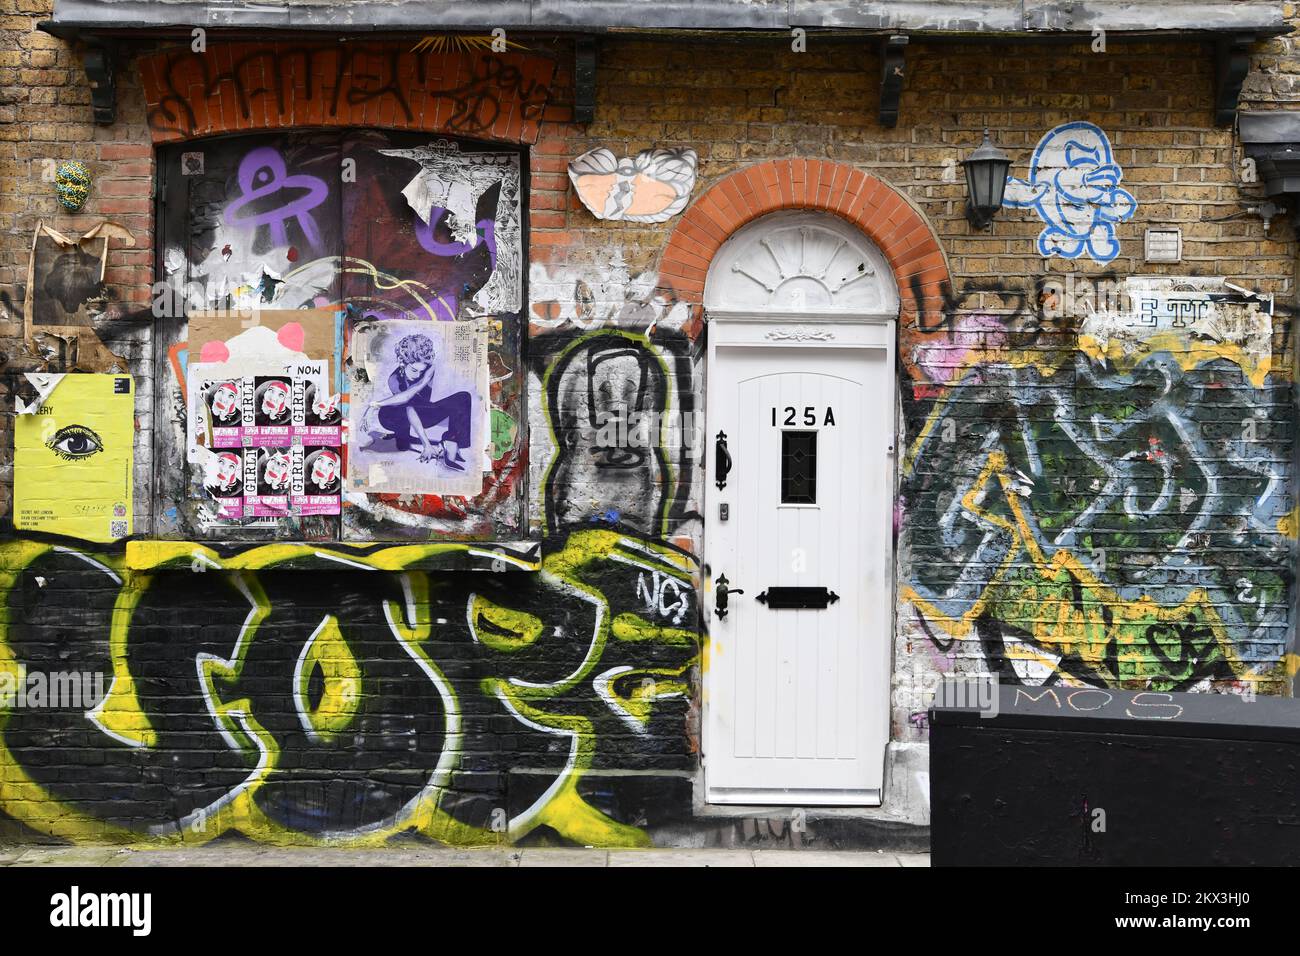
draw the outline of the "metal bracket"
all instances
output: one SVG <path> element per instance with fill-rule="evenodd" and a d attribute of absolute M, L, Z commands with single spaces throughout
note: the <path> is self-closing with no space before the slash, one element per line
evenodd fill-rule
<path fill-rule="evenodd" d="M 1254 161 L 1259 182 L 1263 184 L 1265 195 L 1269 197 L 1300 197 L 1300 111 L 1279 110 L 1261 112 L 1245 111 L 1238 116 L 1238 133 L 1245 155 Z"/>
<path fill-rule="evenodd" d="M 1217 39 L 1215 43 L 1215 121 L 1218 126 L 1229 127 L 1234 124 L 1242 87 L 1250 67 L 1250 51 L 1257 38 L 1254 34 L 1235 34 Z"/>
<path fill-rule="evenodd" d="M 1075 0 L 1028 0 L 1023 4 L 1022 23 L 1025 30 L 1063 32 L 1073 31 L 1075 25 Z"/>
<path fill-rule="evenodd" d="M 596 100 L 596 81 L 597 41 L 594 36 L 580 36 L 575 39 L 574 92 L 574 122 L 582 124 L 590 124 L 594 119 Z"/>
<path fill-rule="evenodd" d="M 97 41 L 86 46 L 82 54 L 83 66 L 90 86 L 94 121 L 102 125 L 112 125 L 116 119 L 115 47 L 106 41 Z"/>
<path fill-rule="evenodd" d="M 905 75 L 905 50 L 909 38 L 905 35 L 893 35 L 886 38 L 882 47 L 882 76 L 880 93 L 879 116 L 880 123 L 887 128 L 895 128 L 898 121 L 899 103 Z"/>

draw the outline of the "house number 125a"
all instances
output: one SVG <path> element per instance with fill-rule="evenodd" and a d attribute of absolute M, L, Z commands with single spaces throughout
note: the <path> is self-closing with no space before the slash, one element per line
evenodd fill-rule
<path fill-rule="evenodd" d="M 792 406 L 787 406 L 781 411 L 784 417 L 779 423 L 786 426 L 802 425 L 807 426 L 816 426 L 820 423 L 823 427 L 836 425 L 832 406 L 825 407 L 824 415 L 819 416 L 817 406 L 803 406 L 802 411 L 802 416 L 800 421 L 800 410 Z M 775 406 L 771 408 L 772 426 L 778 425 L 778 410 Z"/>

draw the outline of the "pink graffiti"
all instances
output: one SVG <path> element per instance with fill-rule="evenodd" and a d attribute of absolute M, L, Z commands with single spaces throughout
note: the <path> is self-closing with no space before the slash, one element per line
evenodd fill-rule
<path fill-rule="evenodd" d="M 961 377 L 961 372 L 975 362 L 980 352 L 1006 347 L 1006 330 L 995 316 L 984 314 L 966 314 L 957 319 L 950 335 L 937 335 L 916 349 L 915 362 L 924 370 L 931 382 L 938 384 L 952 384 Z"/>
<path fill-rule="evenodd" d="M 312 246 L 321 245 L 320 232 L 310 212 L 322 204 L 328 196 L 328 188 L 324 181 L 314 176 L 303 174 L 288 175 L 284 158 L 271 146 L 251 150 L 240 163 L 237 177 L 243 195 L 225 210 L 225 221 L 233 227 L 249 228 L 268 227 L 277 246 L 289 243 L 284 223 L 290 219 L 295 220 Z M 282 204 L 266 209 L 267 200 L 282 199 Z M 286 192 L 301 191 L 295 196 Z M 256 207 L 245 209 L 256 202 Z"/>

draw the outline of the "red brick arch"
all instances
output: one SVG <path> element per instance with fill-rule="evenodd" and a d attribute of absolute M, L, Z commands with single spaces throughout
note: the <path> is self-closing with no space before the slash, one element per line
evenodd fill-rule
<path fill-rule="evenodd" d="M 212 42 L 199 54 L 187 47 L 141 56 L 139 67 L 153 142 L 157 144 L 223 134 L 307 127 L 373 127 L 428 132 L 515 144 L 536 143 L 542 121 L 571 121 L 571 106 L 550 104 L 558 61 L 545 56 L 517 51 L 497 53 L 482 49 L 418 50 L 412 43 L 365 41 L 324 43 L 314 40 L 276 42 Z"/>
<path fill-rule="evenodd" d="M 686 210 L 671 236 L 662 256 L 659 273 L 660 291 L 690 304 L 698 317 L 709 265 L 720 246 L 743 225 L 768 213 L 788 209 L 812 209 L 834 213 L 859 228 L 876 244 L 892 267 L 898 287 L 903 323 L 942 309 L 944 286 L 951 276 L 937 237 L 922 214 L 901 193 L 882 181 L 851 166 L 822 160 L 788 159 L 760 163 L 735 172 L 714 183 Z"/>

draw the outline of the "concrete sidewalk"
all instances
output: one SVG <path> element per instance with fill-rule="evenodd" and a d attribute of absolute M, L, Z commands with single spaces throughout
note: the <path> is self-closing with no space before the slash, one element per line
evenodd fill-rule
<path fill-rule="evenodd" d="M 807 850 L 689 849 L 615 850 L 527 848 L 519 849 L 451 849 L 433 848 L 327 849 L 248 846 L 242 845 L 170 849 L 47 847 L 0 847 L 0 867 L 26 867 L 273 866 L 351 867 L 368 866 L 403 867 L 537 867 L 871 867 L 930 866 L 929 854 Z"/>

